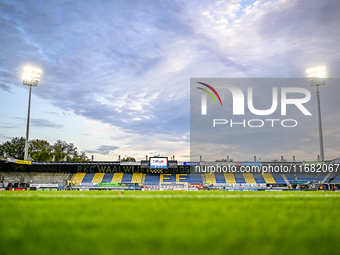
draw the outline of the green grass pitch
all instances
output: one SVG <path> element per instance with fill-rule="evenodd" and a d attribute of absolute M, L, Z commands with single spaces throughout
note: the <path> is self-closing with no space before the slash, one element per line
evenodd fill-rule
<path fill-rule="evenodd" d="M 128 192 L 96 191 L 90 192 L 58 191 L 43 191 L 9 192 L 0 192 L 0 254 L 155 254 L 316 254 L 335 254 L 339 253 L 340 229 L 340 193 L 334 192 L 224 192 L 220 191 L 186 192 L 142 192 L 134 191 Z"/>

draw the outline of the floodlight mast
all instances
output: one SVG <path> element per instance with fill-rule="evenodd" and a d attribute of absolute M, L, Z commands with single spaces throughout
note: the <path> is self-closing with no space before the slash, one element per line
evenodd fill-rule
<path fill-rule="evenodd" d="M 322 127 L 321 114 L 320 97 L 320 93 L 319 89 L 320 85 L 325 85 L 325 81 L 324 78 L 326 78 L 325 71 L 325 67 L 319 67 L 315 68 L 307 69 L 308 77 L 310 77 L 309 81 L 312 87 L 315 86 L 317 87 L 317 91 L 316 93 L 317 97 L 318 111 L 318 116 L 319 134 L 320 154 L 320 159 L 323 163 L 324 159 L 324 151 L 323 142 Z"/>
<path fill-rule="evenodd" d="M 31 92 L 32 86 L 33 86 L 37 87 L 40 80 L 40 76 L 41 70 L 32 68 L 30 67 L 25 67 L 24 70 L 25 71 L 23 75 L 23 85 L 25 85 L 29 86 L 29 97 L 28 110 L 27 121 L 26 134 L 25 147 L 24 160 L 28 160 L 28 150 L 29 130 L 30 116 L 31 96 Z"/>

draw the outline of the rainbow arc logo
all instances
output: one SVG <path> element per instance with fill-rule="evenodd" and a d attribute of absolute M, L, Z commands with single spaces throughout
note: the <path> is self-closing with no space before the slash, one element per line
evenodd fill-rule
<path fill-rule="evenodd" d="M 201 113 L 202 115 L 206 115 L 207 113 L 207 98 L 206 94 L 202 94 L 201 101 Z M 211 86 L 205 83 L 200 82 L 196 82 L 206 87 L 212 91 L 217 97 L 219 101 L 221 106 L 222 106 L 222 102 L 220 97 L 216 90 Z M 202 90 L 208 94 L 213 100 L 215 104 L 216 106 L 217 104 L 217 103 L 213 95 L 210 91 L 206 89 L 201 87 L 196 87 L 201 90 Z"/>
<path fill-rule="evenodd" d="M 200 82 L 196 82 L 198 83 L 205 86 L 211 90 L 217 97 L 218 98 L 221 105 L 222 107 L 222 102 L 220 97 L 216 90 L 211 86 L 207 84 Z M 214 97 L 211 92 L 206 89 L 199 87 L 197 87 L 197 88 L 202 90 L 206 92 L 206 93 L 210 95 L 210 96 L 213 100 L 215 104 L 216 105 L 217 105 L 216 101 Z"/>

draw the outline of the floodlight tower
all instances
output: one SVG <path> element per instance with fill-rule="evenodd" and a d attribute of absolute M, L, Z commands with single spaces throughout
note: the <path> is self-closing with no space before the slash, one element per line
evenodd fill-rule
<path fill-rule="evenodd" d="M 315 85 L 317 89 L 316 96 L 317 94 L 318 114 L 319 133 L 320 153 L 320 157 L 321 161 L 324 161 L 324 153 L 323 142 L 322 129 L 321 114 L 320 99 L 320 95 L 319 88 L 321 85 L 325 85 L 325 67 L 319 67 L 315 68 L 312 68 L 307 70 L 308 75 L 310 84 L 313 88 Z"/>
<path fill-rule="evenodd" d="M 29 67 L 25 67 L 24 70 L 25 71 L 23 75 L 23 85 L 25 85 L 29 86 L 29 99 L 28 108 L 27 123 L 26 134 L 25 149 L 24 160 L 28 160 L 28 148 L 29 132 L 30 114 L 31 96 L 31 92 L 32 86 L 33 86 L 37 87 L 40 80 L 40 76 L 41 70 Z"/>

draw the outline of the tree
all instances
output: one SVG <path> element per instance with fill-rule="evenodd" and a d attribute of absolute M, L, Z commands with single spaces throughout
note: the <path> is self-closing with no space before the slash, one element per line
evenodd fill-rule
<path fill-rule="evenodd" d="M 136 159 L 133 157 L 127 157 L 125 158 L 124 158 L 120 161 L 125 162 L 136 162 Z"/>
<path fill-rule="evenodd" d="M 45 140 L 34 139 L 34 140 L 29 141 L 29 153 L 31 157 L 35 161 L 51 161 L 53 157 L 52 152 L 52 146 Z"/>
<path fill-rule="evenodd" d="M 34 139 L 34 140 L 29 141 L 29 148 L 28 152 L 33 160 L 38 161 L 51 161 L 54 155 L 55 157 L 55 161 L 59 161 L 63 160 L 66 156 L 67 161 L 89 161 L 85 153 L 86 152 L 78 152 L 77 146 L 76 148 L 73 143 L 68 144 L 65 141 L 59 140 L 55 143 L 51 145 L 45 140 Z M 4 155 L 5 153 L 9 156 L 18 159 L 24 159 L 25 138 L 21 137 L 21 138 L 16 137 L 9 141 L 8 141 L 0 145 L 0 155 Z"/>
<path fill-rule="evenodd" d="M 12 157 L 18 159 L 24 159 L 25 140 L 27 140 L 25 138 L 21 137 L 15 137 L 10 140 L 12 141 L 8 141 L 0 145 L 0 154 L 3 155 L 4 155 L 6 152 L 7 156 Z"/>
<path fill-rule="evenodd" d="M 55 155 L 55 159 L 56 161 L 60 161 L 64 159 L 66 155 L 66 160 L 69 161 L 87 161 L 88 159 L 84 152 L 80 152 L 80 154 L 77 150 L 77 146 L 76 148 L 73 143 L 68 144 L 64 141 L 60 140 L 56 140 L 58 141 L 53 145 L 53 154 Z"/>

